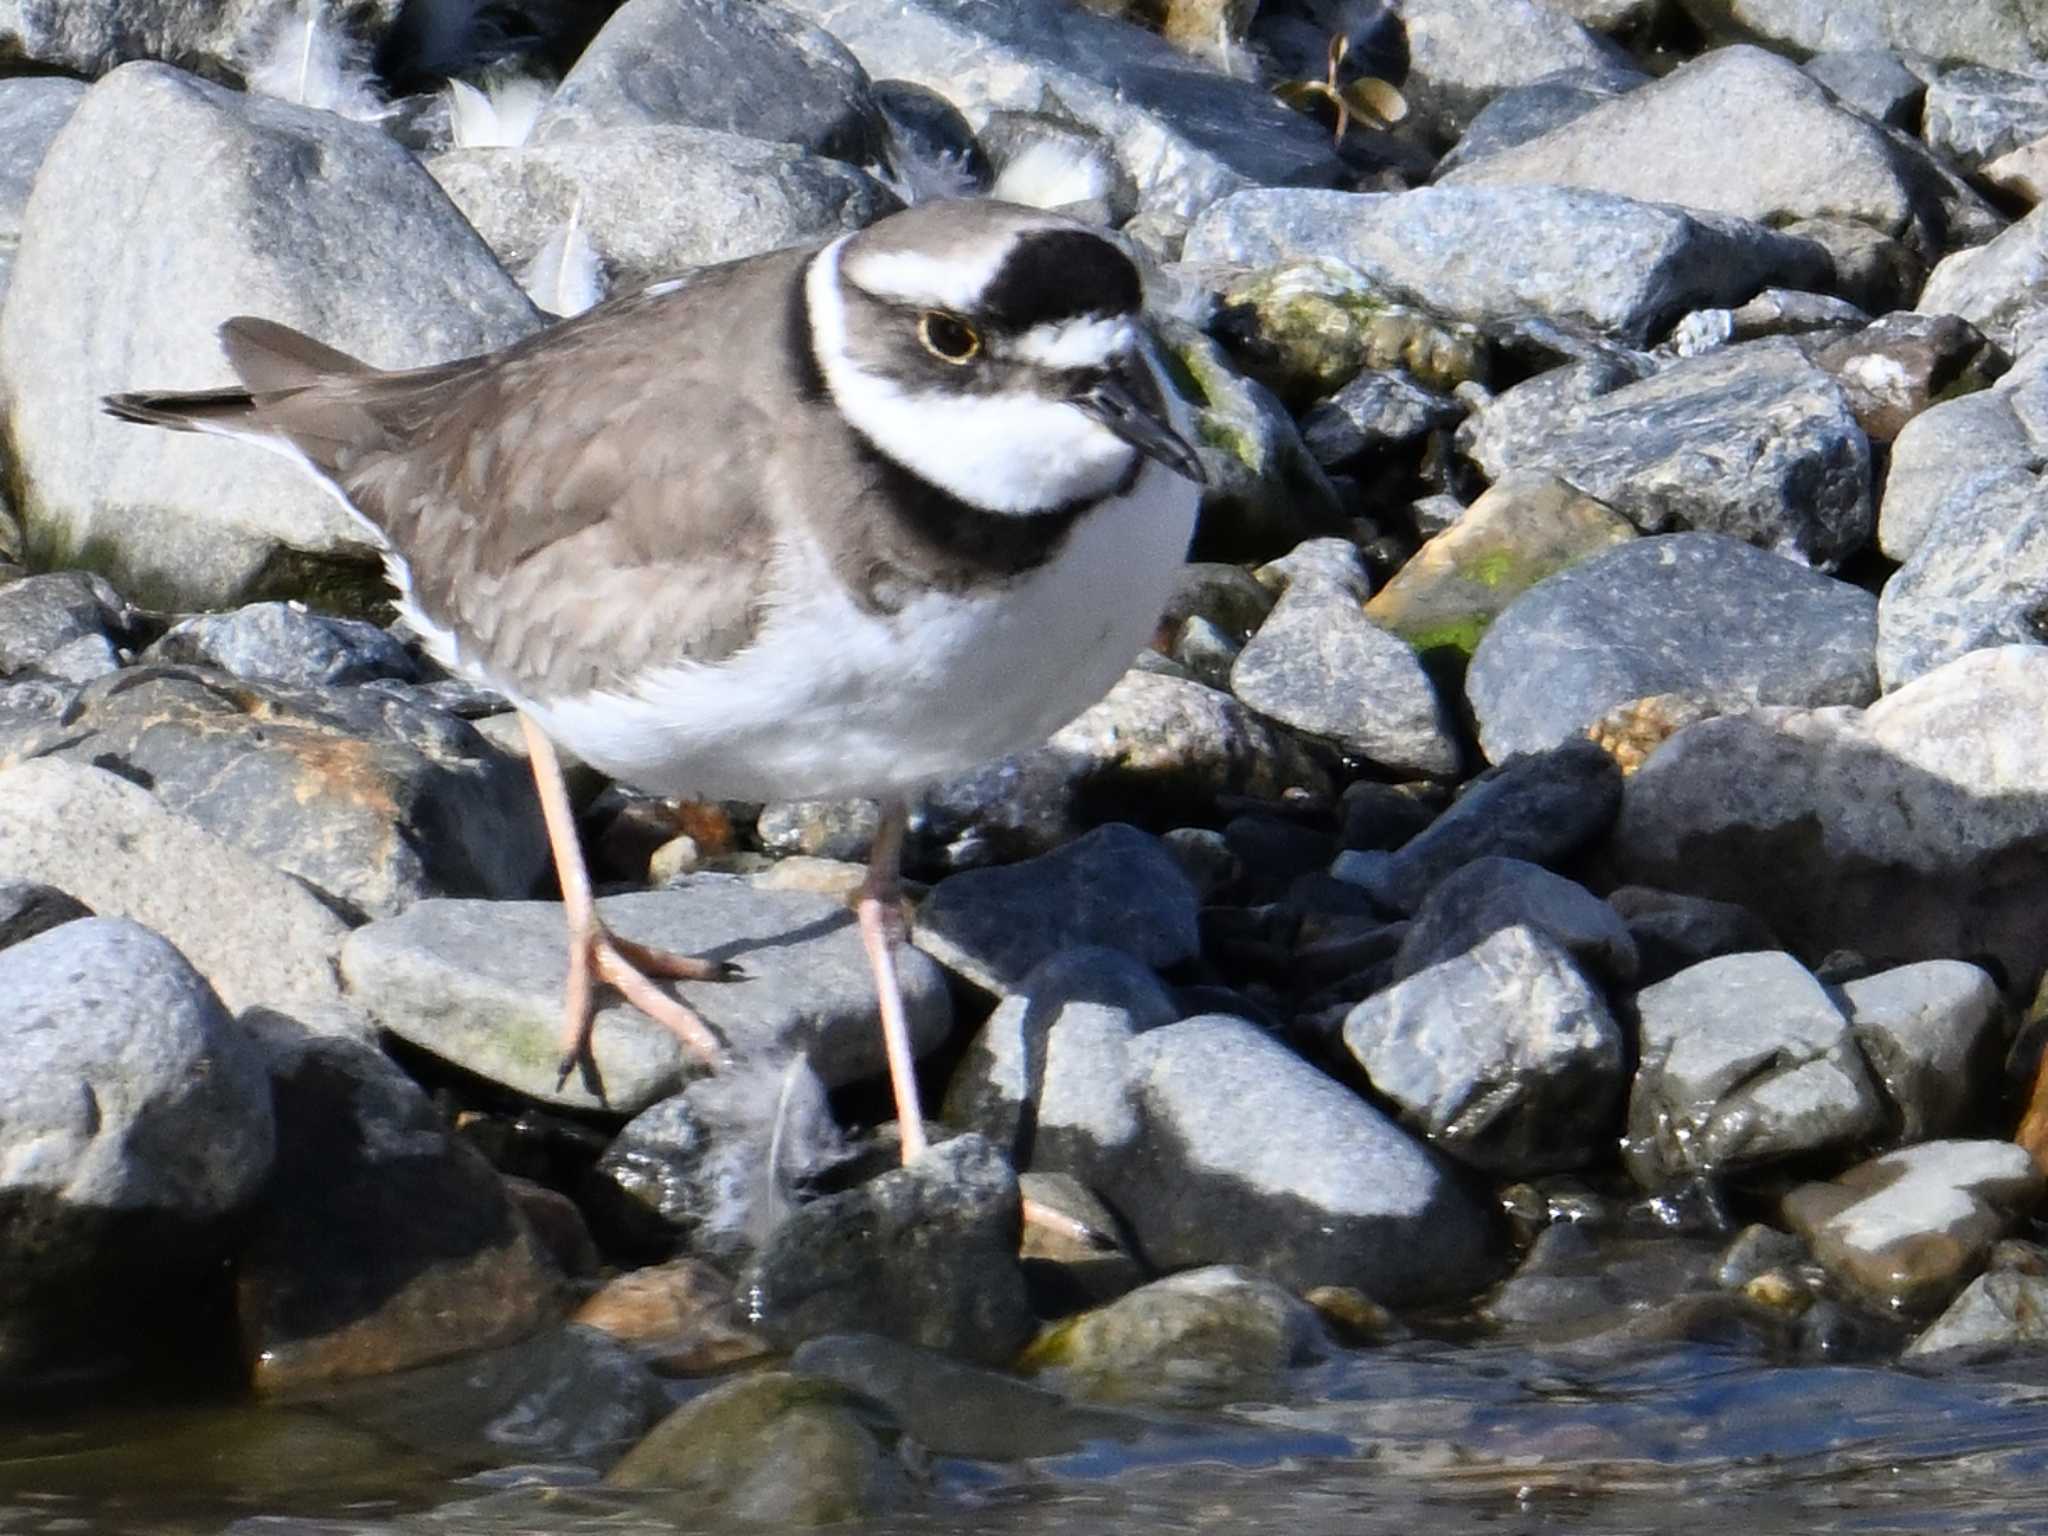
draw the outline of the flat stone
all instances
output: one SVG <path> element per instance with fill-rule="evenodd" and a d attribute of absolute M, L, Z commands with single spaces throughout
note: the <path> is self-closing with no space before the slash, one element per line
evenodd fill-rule
<path fill-rule="evenodd" d="M 1877 1133 L 1885 1112 L 1843 1011 L 1806 969 L 1786 953 L 1739 954 L 1703 962 L 1636 994 L 1642 1060 L 1630 1096 L 1623 1160 L 1638 1183 L 1652 1189 L 1693 1174 L 1710 1174 L 1816 1153 L 1841 1152 Z"/>
<path fill-rule="evenodd" d="M 1994 980 L 1979 967 L 1959 960 L 1933 960 L 1892 969 L 1844 983 L 1842 992 L 1858 1042 L 1899 1116 L 1898 1143 L 1907 1146 L 1958 1133 L 1970 1123 L 1988 1086 L 1998 1081 L 1998 1053 L 2003 1049 L 2005 1012 Z"/>
<path fill-rule="evenodd" d="M 1636 540 L 1595 555 L 1526 591 L 1493 622 L 1478 646 L 1465 682 L 1483 748 L 1490 759 L 1561 745 L 1622 704 L 1652 696 L 1675 695 L 1724 712 L 1759 704 L 1858 705 L 1875 698 L 1876 602 L 1862 590 L 1720 534 L 1691 533 Z M 1532 675 L 1546 679 L 1541 690 L 1526 686 Z"/>
<path fill-rule="evenodd" d="M 1110 824 L 1040 858 L 992 869 L 967 871 L 940 882 L 920 908 L 913 937 L 917 946 L 955 973 L 989 992 L 1008 994 L 1040 961 L 1075 946 L 1098 945 L 1126 952 L 1156 970 L 1170 969 L 1199 953 L 1195 892 L 1173 857 L 1156 838 L 1124 824 Z"/>
<path fill-rule="evenodd" d="M 149 660 L 210 666 L 245 680 L 308 687 L 341 686 L 385 678 L 411 683 L 420 679 L 420 666 L 391 633 L 367 622 L 312 612 L 299 603 L 271 602 L 249 605 L 228 613 L 197 615 L 176 623 L 144 653 Z"/>
<path fill-rule="evenodd" d="M 1413 973 L 1353 1008 L 1343 1023 L 1343 1042 L 1378 1091 L 1395 1104 L 1404 1122 L 1456 1159 L 1499 1175 L 1524 1177 L 1584 1166 L 1611 1147 L 1624 1081 L 1624 1040 L 1602 997 L 1559 942 L 1538 928 L 1515 924 L 1495 929 L 1468 949 Z"/>
<path fill-rule="evenodd" d="M 697 876 L 662 890 L 601 898 L 596 910 L 614 931 L 655 948 L 731 961 L 745 970 L 738 980 L 676 983 L 674 989 L 743 1058 L 784 1059 L 801 1047 L 828 1087 L 878 1076 L 885 1070 L 874 987 L 853 915 L 838 901 L 805 893 L 762 890 L 734 877 Z M 578 1077 L 556 1090 L 567 939 L 561 907 L 555 903 L 430 900 L 357 930 L 342 950 L 341 967 L 352 997 L 383 1028 L 427 1051 L 544 1102 L 589 1107 L 593 1099 Z M 670 1032 L 615 998 L 596 1010 L 593 1047 L 611 1109 L 632 1114 L 677 1091 L 693 1067 Z M 913 1045 L 933 1049 L 950 1027 L 950 1008 L 939 968 L 907 948 L 897 958 Z"/>
<path fill-rule="evenodd" d="M 1864 1298 L 1880 1306 L 1923 1315 L 1945 1306 L 1984 1263 L 1989 1250 L 2039 1201 L 2045 1182 L 2025 1149 L 2005 1141 L 1933 1141 L 1865 1162 L 1828 1182 L 1802 1185 L 1784 1198 L 1783 1214 L 1832 1274 Z"/>
<path fill-rule="evenodd" d="M 1395 978 L 1404 979 L 1467 952 L 1500 930 L 1519 927 L 1535 931 L 1554 941 L 1589 975 L 1624 987 L 1635 979 L 1638 963 L 1636 943 L 1620 913 L 1579 883 L 1523 859 L 1489 856 L 1471 861 L 1439 883 L 1417 909 L 1395 959 Z"/>
<path fill-rule="evenodd" d="M 127 917 L 166 936 L 183 952 L 233 1012 L 263 1004 L 307 1019 L 355 1011 L 343 1002 L 335 963 L 349 926 L 302 883 L 268 866 L 114 773 L 62 761 L 39 760 L 0 770 L 0 872 L 58 887 L 104 917 Z"/>

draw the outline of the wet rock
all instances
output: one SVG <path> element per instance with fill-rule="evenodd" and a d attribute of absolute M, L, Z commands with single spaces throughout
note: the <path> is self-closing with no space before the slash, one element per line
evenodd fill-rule
<path fill-rule="evenodd" d="M 781 8 L 737 5 L 728 0 L 639 0 L 615 10 L 555 91 L 532 129 L 535 142 L 598 136 L 620 128 L 679 123 L 759 140 L 794 144 L 812 153 L 858 165 L 874 161 L 880 153 L 884 127 L 864 70 L 833 37 Z"/>
<path fill-rule="evenodd" d="M 1691 1174 L 1725 1171 L 1805 1154 L 1844 1151 L 1875 1135 L 1884 1120 L 1880 1094 L 1869 1077 L 1846 1015 L 1808 971 L 1789 955 L 1779 952 L 1729 956 L 1704 962 L 1636 994 L 1642 1060 L 1630 1096 L 1624 1162 L 1639 1184 L 1653 1189 Z"/>
<path fill-rule="evenodd" d="M 1358 459 L 1408 447 L 1436 432 L 1456 426 L 1465 416 L 1465 407 L 1449 396 L 1419 384 L 1400 370 L 1369 367 L 1354 374 L 1333 394 L 1307 412 L 1302 421 L 1303 442 L 1324 468 L 1333 468 Z"/>
<path fill-rule="evenodd" d="M 93 915 L 89 907 L 55 886 L 32 881 L 0 879 L 0 951 L 69 922 Z"/>
<path fill-rule="evenodd" d="M 52 659 L 78 642 L 98 640 L 108 647 L 127 646 L 137 638 L 139 615 L 105 580 L 85 572 L 65 571 L 27 577 L 0 585 L 0 678 L 31 671 L 54 676 L 68 676 L 61 670 L 52 672 Z"/>
<path fill-rule="evenodd" d="M 2038 75 L 1965 64 L 1942 72 L 1927 85 L 1921 133 L 1930 147 L 1966 168 L 1975 168 L 2048 133 L 2048 83 Z"/>
<path fill-rule="evenodd" d="M 989 992 L 1008 993 L 1042 960 L 1077 945 L 1099 945 L 1126 952 L 1155 969 L 1169 969 L 1199 953 L 1195 892 L 1171 855 L 1157 839 L 1125 824 L 1110 824 L 1038 859 L 998 868 L 963 872 L 938 884 L 918 912 L 914 942 L 950 970 Z"/>
<path fill-rule="evenodd" d="M 1635 979 L 1638 966 L 1637 945 L 1620 913 L 1578 883 L 1522 859 L 1488 856 L 1470 862 L 1438 884 L 1420 906 L 1403 939 L 1395 961 L 1396 979 L 1404 979 L 1467 952 L 1500 930 L 1522 927 L 1547 936 L 1590 975 L 1624 987 Z"/>
<path fill-rule="evenodd" d="M 1505 856 L 1547 865 L 1563 861 L 1605 834 L 1621 804 L 1621 776 L 1611 757 L 1589 742 L 1569 741 L 1553 750 L 1516 755 L 1468 783 L 1450 808 L 1392 852 L 1358 851 L 1339 854 L 1331 873 L 1366 889 L 1376 902 L 1400 912 L 1414 912 L 1435 887 L 1462 866 L 1485 856 Z"/>
<path fill-rule="evenodd" d="M 1937 524 L 1952 513 L 1966 519 L 1977 503 L 2002 507 L 2010 518 L 2022 516 L 2033 494 L 2048 435 L 2048 352 L 2023 360 L 1991 388 L 1932 405 L 1905 424 L 1894 443 L 1879 521 L 1879 546 L 1893 561 L 1908 561 Z"/>
<path fill-rule="evenodd" d="M 1857 1166 L 1829 1182 L 1804 1184 L 1784 1197 L 1783 1214 L 1830 1272 L 1853 1290 L 1878 1306 L 1924 1314 L 1944 1306 L 1983 1265 L 1990 1247 L 2039 1201 L 2044 1181 L 2026 1150 L 2004 1141 L 1935 1141 L 1898 1151 Z"/>
<path fill-rule="evenodd" d="M 1690 214 L 1676 208 L 1566 188 L 1446 186 L 1388 195 L 1268 187 L 1236 193 L 1202 211 L 1189 233 L 1183 259 L 1263 267 L 1312 257 L 1342 261 L 1394 294 L 1447 319 L 1482 325 L 1520 321 L 1532 313 L 1635 346 L 1646 345 L 1687 310 L 1743 299 L 1765 285 L 1813 286 L 1824 277 L 1826 258 L 1817 246 L 1742 222 Z M 1492 253 L 1486 263 L 1459 259 L 1477 248 Z M 1513 242 L 1499 240 L 1503 228 L 1516 231 Z"/>
<path fill-rule="evenodd" d="M 452 150 L 427 163 L 434 179 L 506 267 L 516 269 L 531 262 L 576 211 L 578 223 L 605 262 L 616 292 L 696 267 L 847 233 L 894 209 L 895 199 L 878 182 L 853 167 L 800 149 L 702 127 L 649 125 L 610 127 L 597 137 L 570 137 L 519 146 Z"/>
<path fill-rule="evenodd" d="M 1459 433 L 1461 444 L 1491 479 L 1522 468 L 1555 472 L 1650 533 L 1690 529 L 1725 534 L 1832 569 L 1867 543 L 1875 527 L 1869 445 L 1841 388 L 1788 340 L 1762 340 L 1683 359 L 1645 380 L 1624 384 L 1557 413 L 1484 408 Z"/>
<path fill-rule="evenodd" d="M 1883 125 L 1913 133 L 1918 128 L 1929 82 L 1906 64 L 1894 50 L 1880 48 L 1855 48 L 1817 53 L 1802 66 L 1839 101 Z"/>
<path fill-rule="evenodd" d="M 370 623 L 316 613 L 297 603 L 273 602 L 249 605 L 229 613 L 196 615 L 173 626 L 146 652 L 146 660 L 212 666 L 244 680 L 307 687 L 343 686 L 386 677 L 410 683 L 420 678 L 419 664 L 390 633 Z"/>
<path fill-rule="evenodd" d="M 0 871 L 56 886 L 104 917 L 128 917 L 170 938 L 235 1012 L 259 1004 L 319 1017 L 346 1010 L 334 966 L 348 925 L 299 881 L 272 869 L 116 774 L 67 762 L 38 760 L 0 771 Z"/>
<path fill-rule="evenodd" d="M 1993 1354 L 2018 1349 L 2036 1349 L 2048 1341 L 2048 1278 L 2013 1272 L 1994 1272 L 1975 1277 L 1945 1311 L 1901 1352 L 1904 1358 L 1920 1359 L 1958 1352 Z"/>
<path fill-rule="evenodd" d="M 1995 212 L 1916 143 L 1837 105 L 1824 88 L 1789 60 L 1750 46 L 1719 49 L 1683 64 L 1664 78 L 1578 117 L 1541 138 L 1461 168 L 1446 179 L 1451 185 L 1547 184 L 1656 200 L 1682 187 L 1687 206 L 1767 222 L 1806 217 L 1847 217 L 1899 235 L 1928 253 L 1991 237 L 2003 224 Z"/>
<path fill-rule="evenodd" d="M 572 1323 L 616 1338 L 669 1374 L 703 1375 L 760 1357 L 768 1352 L 766 1341 L 744 1324 L 736 1307 L 732 1280 L 700 1259 L 682 1258 L 622 1273 L 594 1293 L 573 1314 Z"/>
<path fill-rule="evenodd" d="M 195 669 L 163 667 L 130 670 L 85 688 L 61 724 L 16 739 L 13 759 L 43 758 L 108 768 L 147 786 L 160 801 L 256 857 L 361 912 L 387 916 L 426 894 L 525 896 L 546 867 L 548 854 L 526 768 L 491 749 L 467 723 L 373 690 L 320 690 L 235 682 Z"/>
<path fill-rule="evenodd" d="M 947 1088 L 945 1112 L 948 1122 L 978 1131 L 1008 1155 L 1017 1168 L 1077 1173 L 1084 1181 L 1132 1151 L 1140 1126 L 1128 1092 L 1126 1062 L 1128 1044 L 1143 1031 L 1171 1023 L 1180 1015 L 1172 996 L 1147 965 L 1120 950 L 1078 946 L 1054 953 L 1021 978 L 979 1031 Z"/>
<path fill-rule="evenodd" d="M 216 1312 L 202 1300 L 217 1285 L 235 1230 L 271 1172 L 276 1130 L 262 1058 L 205 981 L 166 939 L 131 921 L 88 917 L 0 951 L 0 1044 L 10 1065 L 0 1086 L 0 1252 L 0 1368 L 12 1376 L 50 1367 L 80 1367 L 139 1347 L 138 1329 L 199 1332 Z"/>
<path fill-rule="evenodd" d="M 1416 971 L 1353 1008 L 1343 1024 L 1343 1042 L 1378 1090 L 1396 1105 L 1403 1121 L 1459 1161 L 1499 1174 L 1525 1176 L 1584 1166 L 1611 1145 L 1625 1076 L 1623 1037 L 1597 988 L 1590 984 L 1563 945 L 1539 928 L 1516 922 L 1496 929 L 1464 951 Z"/>
<path fill-rule="evenodd" d="M 751 1375 L 720 1384 L 666 1417 L 610 1471 L 605 1481 L 613 1487 L 670 1490 L 680 1497 L 675 1508 L 696 1521 L 709 1516 L 771 1528 L 808 1529 L 875 1513 L 897 1496 L 901 1473 L 884 1453 L 872 1405 L 833 1381 L 777 1371 Z"/>
<path fill-rule="evenodd" d="M 143 429 L 86 407 L 112 390 L 216 386 L 229 377 L 214 332 L 225 317 L 252 311 L 302 328 L 381 367 L 417 365 L 500 347 L 535 328 L 536 311 L 409 153 L 373 126 L 218 87 L 158 63 L 117 69 L 90 89 L 52 145 L 37 178 L 0 328 L 0 385 L 28 549 L 42 567 L 91 564 L 137 601 L 162 609 L 193 609 L 270 596 L 319 596 L 360 604 L 381 588 L 367 537 L 326 492 L 281 460 L 215 437 Z M 353 280 L 338 286 L 331 279 L 340 251 Z"/>
<path fill-rule="evenodd" d="M 1089 1400 L 1184 1405 L 1279 1397 L 1287 1370 L 1319 1358 L 1329 1345 L 1314 1309 L 1271 1280 L 1241 1268 L 1217 1266 L 1194 1270 L 1153 1282 L 1109 1304 L 1054 1325 L 1027 1351 L 1022 1367 L 1056 1382 L 1062 1390 Z"/>
<path fill-rule="evenodd" d="M 1935 960 L 1885 971 L 1845 983 L 1842 992 L 1857 1040 L 1900 1117 L 1897 1140 L 1906 1147 L 1965 1130 L 1986 1086 L 1996 1081 L 1998 1052 L 2002 1048 L 2004 1013 L 1995 982 L 1980 968 L 1961 961 Z"/>
<path fill-rule="evenodd" d="M 1127 1048 L 1126 1060 L 1143 1133 L 1138 1153 L 1104 1172 L 1100 1192 L 1129 1225 L 1145 1259 L 1167 1269 L 1220 1263 L 1250 1266 L 1297 1290 L 1320 1284 L 1352 1285 L 1391 1305 L 1461 1296 L 1481 1285 L 1498 1258 L 1490 1213 L 1440 1162 L 1379 1112 L 1240 1018 L 1208 1014 L 1140 1034 Z"/>
<path fill-rule="evenodd" d="M 775 1231 L 739 1281 L 751 1324 L 780 1349 L 829 1332 L 871 1332 L 985 1364 L 1008 1364 L 1035 1329 L 1017 1257 L 1020 1203 L 1015 1175 L 984 1138 L 970 1134 L 939 1144 L 916 1161 L 857 1188 L 803 1205 Z"/>
<path fill-rule="evenodd" d="M 279 1130 L 277 1167 L 243 1245 L 236 1279 L 238 1320 L 253 1381 L 265 1392 L 393 1371 L 520 1339 L 556 1316 L 555 1274 L 496 1172 L 476 1150 L 452 1136 L 422 1091 L 377 1052 L 346 1040 L 312 1038 L 273 1046 L 272 1074 Z"/>
<path fill-rule="evenodd" d="M 1618 887 L 1608 893 L 1606 904 L 1624 919 L 1638 952 L 1641 982 L 1646 985 L 1661 980 L 1702 961 L 1724 955 L 1782 948 L 1763 920 L 1739 904 L 1636 885 Z"/>
<path fill-rule="evenodd" d="M 666 889 L 599 899 L 597 912 L 616 933 L 675 953 L 704 955 L 736 963 L 746 973 L 739 980 L 677 983 L 676 991 L 742 1058 L 783 1059 L 800 1047 L 829 1087 L 879 1075 L 885 1068 L 873 984 L 853 916 L 840 902 L 806 893 L 766 891 L 732 877 L 698 876 Z M 592 1098 L 579 1077 L 556 1090 L 567 941 L 561 907 L 555 903 L 428 900 L 354 932 L 342 952 L 341 968 L 353 998 L 385 1029 L 423 1049 L 542 1101 L 588 1107 Z M 597 1010 L 593 1048 L 611 1109 L 634 1114 L 678 1090 L 688 1066 L 672 1034 L 616 998 Z M 950 1028 L 950 1009 L 938 967 L 906 948 L 897 959 L 913 1044 L 929 1050 Z"/>
<path fill-rule="evenodd" d="M 1760 1277 L 1773 1273 L 1784 1273 L 1809 1260 L 1806 1244 L 1797 1236 L 1760 1223 L 1752 1223 L 1741 1230 L 1721 1254 L 1714 1275 L 1716 1283 L 1727 1289 L 1745 1289 Z"/>
<path fill-rule="evenodd" d="M 2037 913 L 2048 876 L 2048 786 L 2041 785 L 2035 737 L 2048 697 L 2048 649 L 2008 646 L 1969 653 L 1864 709 L 1764 710 L 1706 721 L 1679 732 L 1630 780 L 1608 853 L 1615 878 L 1741 903 L 1757 913 L 1795 952 L 1817 959 L 1837 949 L 1853 948 L 1879 964 L 1963 954 L 1997 961 L 2013 994 L 2029 995 L 2041 968 Z"/>
<path fill-rule="evenodd" d="M 1481 639 L 1465 682 L 1484 750 L 1491 759 L 1562 744 L 1620 704 L 1654 695 L 1678 695 L 1725 711 L 1757 704 L 1861 704 L 1875 697 L 1876 603 L 1862 590 L 1721 535 L 1694 533 L 1637 540 L 1595 555 L 1534 587 L 1506 609 Z M 1526 686 L 1532 675 L 1546 679 L 1542 690 Z"/>
<path fill-rule="evenodd" d="M 1429 678 L 1410 644 L 1371 622 L 1352 593 L 1328 582 L 1299 582 L 1291 586 L 1241 652 L 1231 672 L 1231 689 L 1243 703 L 1291 728 L 1332 742 L 1342 751 L 1397 777 L 1453 777 L 1460 762 L 1459 746 Z"/>
<path fill-rule="evenodd" d="M 1636 536 L 1633 526 L 1615 511 L 1553 475 L 1540 471 L 1512 471 L 1471 505 L 1450 527 L 1429 540 L 1365 606 L 1366 615 L 1422 651 L 1449 650 L 1469 657 L 1490 624 L 1521 593 L 1559 571 Z"/>
<path fill-rule="evenodd" d="M 1894 441 L 1910 420 L 1939 401 L 1966 396 L 1993 383 L 2009 367 L 2009 359 L 1975 327 L 1953 315 L 1891 314 L 1821 349 L 1813 358 L 1842 388 L 1859 425 L 1876 442 Z"/>

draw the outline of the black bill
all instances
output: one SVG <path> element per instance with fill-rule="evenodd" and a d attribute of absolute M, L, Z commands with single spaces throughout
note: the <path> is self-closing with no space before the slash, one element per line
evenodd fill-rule
<path fill-rule="evenodd" d="M 1074 403 L 1136 449 L 1196 484 L 1207 485 L 1207 475 L 1194 449 L 1167 424 L 1165 409 L 1152 378 L 1140 367 L 1133 366 L 1106 373 L 1073 398 Z"/>

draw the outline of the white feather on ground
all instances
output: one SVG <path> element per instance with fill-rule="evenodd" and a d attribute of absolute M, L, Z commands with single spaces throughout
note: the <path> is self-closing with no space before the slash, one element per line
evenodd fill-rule
<path fill-rule="evenodd" d="M 447 82 L 452 132 L 456 148 L 516 147 L 525 143 L 553 91 L 548 82 L 533 76 L 514 75 L 487 82 L 483 90 L 455 78 Z"/>
<path fill-rule="evenodd" d="M 336 27 L 322 12 L 317 0 L 302 0 L 299 5 L 282 13 L 244 53 L 246 82 L 250 91 L 361 121 L 376 121 L 391 110 L 377 89 L 366 44 Z"/>
<path fill-rule="evenodd" d="M 521 274 L 520 282 L 537 307 L 563 318 L 588 310 L 606 297 L 607 282 L 600 255 L 581 227 L 581 198 L 577 199 L 566 222 L 551 236 Z"/>
<path fill-rule="evenodd" d="M 1004 165 L 988 195 L 994 199 L 1051 210 L 1108 196 L 1114 187 L 1103 164 L 1086 151 L 1057 139 L 1044 139 L 1029 144 Z"/>
<path fill-rule="evenodd" d="M 692 1240 L 712 1254 L 738 1247 L 757 1249 L 794 1208 L 796 1187 L 840 1159 L 845 1147 L 822 1084 L 804 1053 L 792 1059 L 740 1061 L 686 1089 L 692 1111 L 706 1130 L 709 1152 L 693 1179 L 710 1195 L 709 1208 Z"/>

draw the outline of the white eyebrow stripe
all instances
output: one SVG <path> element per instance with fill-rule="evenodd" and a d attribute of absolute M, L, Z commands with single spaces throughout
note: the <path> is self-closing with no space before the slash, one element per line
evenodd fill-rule
<path fill-rule="evenodd" d="M 878 298 L 923 307 L 938 307 L 965 312 L 975 308 L 1008 257 L 1010 242 L 1004 242 L 978 262 L 942 259 L 908 250 L 857 253 L 844 265 L 845 276 L 861 289 Z"/>
<path fill-rule="evenodd" d="M 1122 317 L 1083 317 L 1034 326 L 1010 344 L 1011 354 L 1025 361 L 1053 369 L 1098 367 L 1130 348 L 1135 340 L 1130 320 Z"/>

